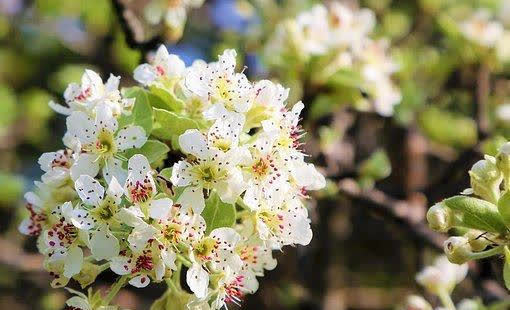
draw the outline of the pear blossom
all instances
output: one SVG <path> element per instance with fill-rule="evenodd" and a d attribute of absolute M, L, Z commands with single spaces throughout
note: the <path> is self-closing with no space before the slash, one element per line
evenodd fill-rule
<path fill-rule="evenodd" d="M 206 269 L 204 269 L 206 263 L 210 263 L 213 270 L 225 270 L 229 269 L 238 270 L 242 267 L 242 261 L 238 254 L 234 251 L 237 244 L 240 240 L 240 235 L 232 228 L 223 227 L 214 229 L 207 237 L 201 231 L 192 245 L 191 259 L 193 263 L 186 275 L 186 280 L 191 289 L 198 298 L 204 298 L 207 294 L 207 289 L 209 282 L 209 275 Z"/>
<path fill-rule="evenodd" d="M 112 114 L 116 116 L 123 114 L 130 114 L 134 105 L 135 99 L 122 98 L 119 89 L 120 77 L 112 75 L 110 75 L 105 85 L 100 76 L 95 72 L 91 70 L 86 70 L 82 77 L 81 84 L 71 83 L 64 92 L 64 98 L 68 107 L 63 106 L 50 101 L 50 107 L 59 113 L 66 115 L 71 115 L 73 111 L 81 111 L 93 117 L 95 115 L 98 105 L 106 105 L 112 110 Z"/>
<path fill-rule="evenodd" d="M 238 137 L 237 133 L 233 132 L 229 135 L 233 139 L 224 139 L 212 132 L 207 137 L 197 130 L 192 129 L 187 131 L 179 137 L 179 143 L 183 152 L 192 155 L 195 159 L 192 161 L 186 160 L 182 160 L 174 164 L 172 174 L 171 182 L 178 187 L 186 187 L 177 202 L 186 208 L 191 208 L 197 213 L 201 213 L 205 205 L 203 190 L 216 190 L 222 200 L 227 203 L 234 203 L 241 193 L 244 191 L 245 187 L 240 169 L 236 166 L 248 156 L 247 152 L 233 147 L 224 153 L 220 148 L 224 146 L 232 147 Z"/>
<path fill-rule="evenodd" d="M 134 71 L 134 78 L 143 85 L 150 86 L 159 82 L 163 82 L 164 80 L 177 79 L 181 78 L 185 70 L 185 64 L 177 55 L 169 54 L 165 46 L 161 45 L 158 49 L 151 64 L 146 63 L 138 66 Z"/>
<path fill-rule="evenodd" d="M 122 160 L 115 157 L 118 153 L 131 148 L 139 148 L 143 146 L 147 140 L 146 133 L 142 127 L 133 125 L 129 125 L 120 129 L 118 127 L 118 122 L 113 116 L 112 110 L 107 105 L 98 105 L 95 118 L 92 118 L 83 112 L 79 111 L 73 112 L 67 119 L 68 134 L 73 137 L 78 144 L 80 151 L 92 155 L 92 160 L 88 160 L 82 161 L 78 160 L 74 163 L 75 169 L 82 171 L 97 171 L 101 166 L 103 175 L 108 182 L 113 176 L 122 184 L 126 178 L 126 172 L 122 167 Z"/>
<path fill-rule="evenodd" d="M 425 267 L 421 272 L 416 275 L 416 281 L 432 293 L 437 294 L 442 290 L 449 292 L 466 277 L 468 269 L 468 265 L 466 264 L 459 265 L 451 263 L 445 255 L 439 257 L 435 260 L 433 265 Z"/>
<path fill-rule="evenodd" d="M 243 113 L 248 111 L 251 105 L 252 99 L 252 85 L 244 74 L 235 72 L 237 54 L 235 50 L 225 50 L 223 54 L 219 56 L 218 62 L 211 63 L 206 66 L 197 66 L 187 73 L 185 80 L 185 84 L 188 89 L 197 96 L 211 100 L 214 105 L 204 112 L 204 116 L 208 119 L 217 119 L 225 114 L 225 110 L 239 113 Z"/>
<path fill-rule="evenodd" d="M 464 21 L 460 22 L 459 27 L 462 34 L 469 40 L 485 47 L 494 47 L 497 42 L 502 38 L 504 31 L 503 25 L 495 19 L 493 19 L 489 11 L 484 9 L 479 9 L 474 14 Z"/>

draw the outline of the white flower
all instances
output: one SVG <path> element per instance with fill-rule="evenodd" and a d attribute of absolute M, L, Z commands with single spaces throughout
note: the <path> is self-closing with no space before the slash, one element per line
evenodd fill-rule
<path fill-rule="evenodd" d="M 194 161 L 182 160 L 173 165 L 171 181 L 176 187 L 186 187 L 176 202 L 187 208 L 191 208 L 199 215 L 205 206 L 203 190 L 210 190 L 215 189 L 223 202 L 228 203 L 234 203 L 245 188 L 242 178 L 241 171 L 236 166 L 248 156 L 245 151 L 236 148 L 232 148 L 226 153 L 218 149 L 218 144 L 232 146 L 236 143 L 231 140 L 237 138 L 236 134 L 229 135 L 232 139 L 218 138 L 225 135 L 213 134 L 210 133 L 208 138 L 197 130 L 193 129 L 187 131 L 179 137 L 179 144 L 183 152 L 194 156 Z"/>
<path fill-rule="evenodd" d="M 328 29 L 329 25 L 328 20 L 328 12 L 326 6 L 319 4 L 314 6 L 311 10 L 304 12 L 297 16 L 295 23 L 297 30 L 295 40 L 297 41 L 296 45 L 300 47 L 306 55 L 324 55 L 328 50 L 328 46 L 330 43 L 330 35 Z"/>
<path fill-rule="evenodd" d="M 71 216 L 71 223 L 80 229 L 87 230 L 91 230 L 90 246 L 92 255 L 96 260 L 106 259 L 118 255 L 119 249 L 119 241 L 110 231 L 109 226 L 117 224 L 116 215 L 120 206 L 123 190 L 117 180 L 113 177 L 110 182 L 106 196 L 103 186 L 96 180 L 86 175 L 82 175 L 75 183 L 76 190 L 80 198 L 85 205 L 92 207 L 92 209 L 78 208 L 74 210 Z"/>
<path fill-rule="evenodd" d="M 466 277 L 468 269 L 468 265 L 466 264 L 459 265 L 450 263 L 445 255 L 444 255 L 437 258 L 432 266 L 425 267 L 421 272 L 416 275 L 416 281 L 432 293 L 437 294 L 442 290 L 444 290 L 449 293 L 459 283 Z"/>
<path fill-rule="evenodd" d="M 497 42 L 501 39 L 503 35 L 504 29 L 501 23 L 497 20 L 493 20 L 491 15 L 489 11 L 484 9 L 478 9 L 469 19 L 462 21 L 459 25 L 461 33 L 469 40 L 486 47 L 494 47 Z"/>
<path fill-rule="evenodd" d="M 63 261 L 64 264 L 63 277 L 70 278 L 80 272 L 83 261 L 83 252 L 79 245 L 79 238 L 80 238 L 78 229 L 72 224 L 70 219 L 74 210 L 71 202 L 66 202 L 52 211 L 52 215 L 57 219 L 56 223 L 52 225 L 50 229 L 46 231 L 42 234 L 43 241 L 41 247 L 42 252 L 46 255 L 49 262 Z"/>
<path fill-rule="evenodd" d="M 214 105 L 208 110 L 204 112 L 204 116 L 208 119 L 215 119 L 221 117 L 225 110 L 240 113 L 248 111 L 251 105 L 252 97 L 252 86 L 244 74 L 235 72 L 236 62 L 236 54 L 235 50 L 225 50 L 223 54 L 219 56 L 218 62 L 211 63 L 206 66 L 195 66 L 187 72 L 185 79 L 185 85 L 194 94 L 202 98 L 210 99 Z"/>
<path fill-rule="evenodd" d="M 356 44 L 365 38 L 368 34 L 372 32 L 376 22 L 375 15 L 370 9 L 362 9 L 355 12 L 340 2 L 335 1 L 331 3 L 329 10 L 331 32 L 330 37 L 332 46 L 336 47 Z"/>
<path fill-rule="evenodd" d="M 164 220 L 168 218 L 173 202 L 170 198 L 153 199 L 157 192 L 155 183 L 152 174 L 152 170 L 147 158 L 144 155 L 138 154 L 130 158 L 128 164 L 128 176 L 124 187 L 129 201 L 134 204 L 134 208 L 138 208 L 143 212 L 144 216 L 160 220 Z"/>
<path fill-rule="evenodd" d="M 81 151 L 91 155 L 93 160 L 89 160 L 80 161 L 81 156 L 72 166 L 79 171 L 97 171 L 101 165 L 103 174 L 108 183 L 113 176 L 122 184 L 126 178 L 126 173 L 122 166 L 122 161 L 115 157 L 118 153 L 131 148 L 139 148 L 143 146 L 147 139 L 144 129 L 139 126 L 129 125 L 119 130 L 117 121 L 113 116 L 112 111 L 107 105 L 97 105 L 95 120 L 83 112 L 77 111 L 73 112 L 67 119 L 67 124 L 68 134 L 75 139 Z"/>
<path fill-rule="evenodd" d="M 249 276 L 231 271 L 229 268 L 223 275 L 223 277 L 219 280 L 218 284 L 218 288 L 216 292 L 216 297 L 213 301 L 211 305 L 212 309 L 223 309 L 228 308 L 227 305 L 233 303 L 240 307 L 242 299 L 246 293 L 254 293 L 258 287 L 258 283 L 254 277 Z"/>
<path fill-rule="evenodd" d="M 157 51 L 153 61 L 149 64 L 143 64 L 138 66 L 134 71 L 134 79 L 144 85 L 150 86 L 159 82 L 163 79 L 179 79 L 185 73 L 185 64 L 177 55 L 169 54 L 165 46 L 161 45 Z"/>
<path fill-rule="evenodd" d="M 256 212 L 256 221 L 255 225 L 258 235 L 261 240 L 266 241 L 268 246 L 276 249 L 280 249 L 286 245 L 296 245 L 294 244 L 307 245 L 310 243 L 313 234 L 310 225 L 310 220 L 308 219 L 306 210 L 298 198 L 293 198 L 286 202 L 279 208 L 275 208 L 265 203 L 261 204 L 260 208 Z"/>
<path fill-rule="evenodd" d="M 214 271 L 225 271 L 228 269 L 236 271 L 242 267 L 242 262 L 238 254 L 234 251 L 237 244 L 240 240 L 239 234 L 231 228 L 223 227 L 214 229 L 209 235 L 197 240 L 192 244 L 191 259 L 193 263 L 187 273 L 186 280 L 190 288 L 198 298 L 203 298 L 207 295 L 209 279 L 209 274 L 204 268 L 205 264 L 209 263 Z"/>
<path fill-rule="evenodd" d="M 65 107 L 50 101 L 50 105 L 56 112 L 70 116 L 73 111 L 81 111 L 86 113 L 91 116 L 95 115 L 97 107 L 104 104 L 112 110 L 113 115 L 118 116 L 123 113 L 128 114 L 131 112 L 135 99 L 126 99 L 122 97 L 118 89 L 120 78 L 112 75 L 111 74 L 105 85 L 97 73 L 91 70 L 86 70 L 82 77 L 81 85 L 75 83 L 71 83 L 64 92 L 64 97 L 66 102 L 69 107 Z"/>

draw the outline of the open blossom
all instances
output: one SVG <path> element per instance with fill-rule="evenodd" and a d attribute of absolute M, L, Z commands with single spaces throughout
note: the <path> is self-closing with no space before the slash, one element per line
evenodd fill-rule
<path fill-rule="evenodd" d="M 69 115 L 74 111 L 81 111 L 91 116 L 95 115 L 98 105 L 107 105 L 112 111 L 113 115 L 129 114 L 133 107 L 135 99 L 122 98 L 119 88 L 120 78 L 111 74 L 105 85 L 97 73 L 91 70 L 86 70 L 82 77 L 81 85 L 76 83 L 71 83 L 65 91 L 64 98 L 68 108 L 50 101 L 50 106 L 57 112 L 62 114 Z"/>
<path fill-rule="evenodd" d="M 416 281 L 431 292 L 436 294 L 442 290 L 449 292 L 460 282 L 466 277 L 468 269 L 467 264 L 458 265 L 449 262 L 448 258 L 445 256 L 440 256 L 435 261 L 433 265 L 425 267 L 421 272 L 416 275 Z"/>
<path fill-rule="evenodd" d="M 77 161 L 74 165 L 87 165 L 84 167 L 76 167 L 82 171 L 98 171 L 101 166 L 103 175 L 108 182 L 114 176 L 121 184 L 126 178 L 126 172 L 122 167 L 120 159 L 116 158 L 116 154 L 122 151 L 132 148 L 139 148 L 143 146 L 147 139 L 146 134 L 143 128 L 139 126 L 129 125 L 120 129 L 118 127 L 118 122 L 113 116 L 112 110 L 107 105 L 98 105 L 95 119 L 82 112 L 78 111 L 73 112 L 67 119 L 68 133 L 76 142 L 80 151 L 92 155 L 92 161 Z"/>
<path fill-rule="evenodd" d="M 66 149 L 43 154 L 39 160 L 43 175 L 35 191 L 26 194 L 28 217 L 18 226 L 21 233 L 38 237 L 38 248 L 45 257 L 44 266 L 54 278 L 51 286 L 62 287 L 74 279 L 84 286 L 92 283 L 97 275 L 108 268 L 120 276 L 119 283 L 144 288 L 152 282 L 175 281 L 176 276 L 185 271 L 186 282 L 193 294 L 186 302 L 189 309 L 218 309 L 241 303 L 244 295 L 255 293 L 259 285 L 257 278 L 277 266 L 272 251 L 287 245 L 308 245 L 312 237 L 310 221 L 304 200 L 310 198 L 308 192 L 325 187 L 325 179 L 307 159 L 302 147 L 303 130 L 299 123 L 304 104 L 300 102 L 287 107 L 289 89 L 268 80 L 251 83 L 243 73 L 236 72 L 236 51 L 226 50 L 215 63 L 196 62 L 188 68 L 177 56 L 168 54 L 166 47 L 160 47 L 152 63 L 139 66 L 135 71 L 135 79 L 156 96 L 168 93 L 176 98 L 172 112 L 183 119 L 183 126 L 191 125 L 175 135 L 161 120 L 153 124 L 159 131 L 144 132 L 154 127 L 137 120 L 153 121 L 155 114 L 138 115 L 142 109 L 135 109 L 135 115 L 126 117 L 127 110 L 114 99 L 118 86 L 101 88 L 98 77 L 88 71 L 81 85 L 71 85 L 66 93 L 69 108 L 57 107 L 67 114 L 67 132 L 63 139 Z M 67 301 L 68 307 L 90 309 L 95 306 L 90 296 L 72 292 L 76 295 Z M 182 157 L 169 164 L 158 152 L 170 147 Z M 161 131 L 172 138 L 157 140 Z"/>
<path fill-rule="evenodd" d="M 462 21 L 459 26 L 462 34 L 469 40 L 481 45 L 485 47 L 494 47 L 497 42 L 502 38 L 504 31 L 503 25 L 495 19 L 491 19 L 491 15 L 488 10 L 480 9 L 474 13 L 471 17 L 466 20 Z"/>
<path fill-rule="evenodd" d="M 151 64 L 142 64 L 137 67 L 134 72 L 134 79 L 144 85 L 150 86 L 159 82 L 164 82 L 165 79 L 179 79 L 183 74 L 185 70 L 185 63 L 177 56 L 169 53 L 164 45 L 160 45 Z"/>
<path fill-rule="evenodd" d="M 233 50 L 226 50 L 219 58 L 217 62 L 211 63 L 206 66 L 199 66 L 188 72 L 185 79 L 187 88 L 199 97 L 209 99 L 214 105 L 203 113 L 209 119 L 216 119 L 224 115 L 226 110 L 241 113 L 247 112 L 251 105 L 252 93 L 252 85 L 244 74 L 235 72 L 237 53 Z"/>

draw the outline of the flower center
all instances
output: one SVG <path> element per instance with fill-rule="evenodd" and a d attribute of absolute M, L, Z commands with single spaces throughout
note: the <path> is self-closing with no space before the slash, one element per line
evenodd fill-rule
<path fill-rule="evenodd" d="M 118 208 L 113 198 L 109 197 L 107 197 L 102 203 L 99 207 L 95 208 L 92 212 L 95 217 L 103 221 L 110 221 L 116 213 L 118 209 Z"/>
<path fill-rule="evenodd" d="M 265 158 L 259 158 L 252 166 L 252 170 L 256 177 L 261 178 L 265 176 L 269 173 L 270 169 L 270 161 Z"/>
<path fill-rule="evenodd" d="M 200 241 L 194 246 L 194 254 L 199 258 L 203 260 L 209 260 L 211 259 L 211 255 L 213 251 L 217 246 L 217 242 L 213 238 L 207 237 L 205 238 L 204 238 Z"/>
<path fill-rule="evenodd" d="M 283 223 L 283 216 L 271 211 L 262 211 L 258 213 L 259 220 L 260 219 L 266 225 L 273 234 L 275 234 L 279 232 L 284 228 Z"/>
<path fill-rule="evenodd" d="M 163 235 L 166 240 L 171 243 L 176 244 L 177 244 L 179 240 L 182 233 L 182 226 L 176 223 L 172 223 L 168 225 L 167 225 L 163 232 Z"/>
<path fill-rule="evenodd" d="M 112 133 L 106 130 L 102 130 L 99 134 L 96 143 L 95 148 L 96 146 L 96 152 L 99 154 L 111 155 L 115 153 L 116 151 L 116 147 L 114 142 L 114 138 Z"/>
<path fill-rule="evenodd" d="M 226 179 L 227 175 L 226 171 L 218 166 L 210 162 L 198 165 L 193 168 L 193 172 L 196 177 L 195 178 L 199 180 L 202 186 L 207 189 L 211 189 L 214 183 Z"/>

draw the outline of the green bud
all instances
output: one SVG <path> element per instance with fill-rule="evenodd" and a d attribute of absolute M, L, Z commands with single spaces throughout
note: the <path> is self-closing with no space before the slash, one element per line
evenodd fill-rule
<path fill-rule="evenodd" d="M 507 142 L 500 147 L 499 152 L 496 158 L 496 163 L 497 167 L 502 174 L 503 175 L 505 188 L 506 190 L 510 189 L 510 142 Z"/>
<path fill-rule="evenodd" d="M 81 287 L 84 288 L 93 283 L 98 275 L 104 270 L 99 266 L 95 264 L 85 261 L 82 266 L 81 272 L 74 276 L 73 275 L 73 279 L 80 283 Z"/>
<path fill-rule="evenodd" d="M 454 211 L 449 208 L 442 203 L 437 203 L 428 210 L 426 217 L 430 228 L 436 231 L 442 232 L 446 232 L 454 226 Z"/>
<path fill-rule="evenodd" d="M 471 186 L 475 194 L 492 203 L 496 204 L 499 198 L 500 193 L 499 188 L 501 183 L 503 179 L 502 175 L 498 169 L 496 165 L 496 158 L 486 155 L 484 160 L 481 160 L 474 164 L 472 168 L 469 172 L 471 179 Z"/>
<path fill-rule="evenodd" d="M 477 230 L 471 230 L 465 234 L 464 235 L 469 241 L 469 243 L 471 247 L 474 252 L 479 252 L 485 250 L 485 249 L 488 245 L 492 243 L 492 242 L 487 239 L 491 239 L 487 235 L 485 239 L 482 235 L 484 232 Z"/>
<path fill-rule="evenodd" d="M 450 262 L 457 264 L 462 264 L 470 260 L 473 253 L 469 240 L 465 237 L 453 236 L 455 237 L 451 237 L 444 242 L 444 251 Z"/>

